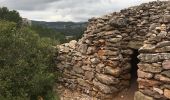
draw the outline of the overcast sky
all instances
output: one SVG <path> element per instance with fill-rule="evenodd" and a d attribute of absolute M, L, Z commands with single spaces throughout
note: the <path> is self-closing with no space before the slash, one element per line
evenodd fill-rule
<path fill-rule="evenodd" d="M 144 2 L 154 1 L 156 0 L 0 0 L 0 7 L 5 6 L 12 10 L 13 9 L 19 11 L 22 17 L 27 18 L 32 20 L 47 21 L 77 21 L 75 22 L 82 21 L 87 21 L 89 18 L 94 17 L 102 16 L 102 15 L 116 11 L 118 11 L 124 8 L 131 6 L 138 5 Z"/>

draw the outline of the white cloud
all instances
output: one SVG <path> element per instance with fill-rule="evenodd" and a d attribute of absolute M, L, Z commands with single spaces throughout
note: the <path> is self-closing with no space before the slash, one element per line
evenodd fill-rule
<path fill-rule="evenodd" d="M 46 11 L 19 11 L 21 16 L 25 18 L 28 18 L 33 20 L 42 21 L 72 21 L 72 19 L 70 15 L 64 16 L 58 14 L 58 15 L 54 13 L 56 12 Z"/>
<path fill-rule="evenodd" d="M 0 6 L 7 6 L 8 8 L 17 10 L 20 12 L 21 16 L 34 20 L 53 21 L 88 21 L 86 20 L 92 17 L 96 17 L 109 13 L 116 11 L 118 11 L 124 8 L 130 7 L 131 6 L 138 5 L 142 3 L 152 1 L 156 1 L 154 0 L 0 0 Z"/>

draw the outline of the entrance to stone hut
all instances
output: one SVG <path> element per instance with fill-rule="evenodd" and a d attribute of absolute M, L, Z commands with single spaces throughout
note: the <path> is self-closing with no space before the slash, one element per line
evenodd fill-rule
<path fill-rule="evenodd" d="M 133 49 L 133 54 L 131 55 L 131 59 L 130 64 L 131 62 L 131 68 L 130 72 L 131 76 L 130 84 L 130 88 L 132 88 L 135 93 L 135 89 L 137 92 L 138 84 L 137 79 L 138 77 L 137 72 L 138 68 L 137 64 L 140 62 L 138 58 L 136 57 L 140 54 L 139 53 L 137 49 Z"/>
<path fill-rule="evenodd" d="M 139 59 L 136 57 L 140 54 L 139 53 L 137 49 L 131 49 L 133 50 L 133 54 L 131 56 L 131 61 L 129 63 L 131 64 L 131 68 L 130 72 L 131 76 L 130 83 L 130 87 L 127 89 L 126 89 L 119 93 L 117 97 L 112 100 L 134 100 L 134 96 L 136 91 L 138 91 L 138 86 L 137 77 L 138 79 L 137 72 L 138 69 L 137 64 L 139 63 Z"/>

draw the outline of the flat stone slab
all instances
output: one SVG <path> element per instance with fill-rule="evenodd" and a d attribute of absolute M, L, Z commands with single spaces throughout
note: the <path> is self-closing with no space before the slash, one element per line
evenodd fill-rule
<path fill-rule="evenodd" d="M 138 91 L 138 92 L 135 93 L 135 95 L 134 100 L 155 100 L 151 97 L 147 96 L 142 93 Z"/>

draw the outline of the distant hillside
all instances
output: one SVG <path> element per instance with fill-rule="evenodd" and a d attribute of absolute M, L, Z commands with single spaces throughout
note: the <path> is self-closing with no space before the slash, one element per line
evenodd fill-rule
<path fill-rule="evenodd" d="M 53 29 L 54 29 L 58 32 L 62 33 L 66 36 L 72 36 L 76 39 L 80 38 L 84 32 L 86 28 L 87 24 L 87 22 L 52 22 L 38 21 L 32 21 L 33 26 L 34 25 L 38 25 L 46 27 Z"/>

